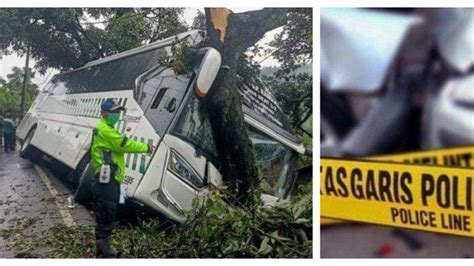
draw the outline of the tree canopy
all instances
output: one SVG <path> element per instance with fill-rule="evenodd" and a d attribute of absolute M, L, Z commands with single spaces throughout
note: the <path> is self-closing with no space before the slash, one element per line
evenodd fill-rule
<path fill-rule="evenodd" d="M 273 73 L 264 78 L 273 90 L 284 111 L 289 117 L 294 129 L 299 133 L 312 137 L 311 127 L 305 129 L 304 124 L 311 119 L 312 109 L 312 55 L 313 44 L 312 39 L 312 9 L 308 8 L 297 8 L 289 10 L 286 22 L 281 32 L 277 34 L 264 53 L 273 56 L 280 64 Z"/>
<path fill-rule="evenodd" d="M 90 61 L 137 47 L 143 44 L 174 35 L 187 30 L 187 26 L 182 17 L 184 8 L 43 8 L 6 8 L 0 10 L 0 55 L 11 53 L 22 55 L 26 53 L 27 45 L 31 45 L 31 55 L 36 61 L 35 69 L 43 75 L 48 68 L 55 68 L 61 70 L 67 70 L 81 66 Z M 53 44 L 55 49 L 50 49 Z"/>

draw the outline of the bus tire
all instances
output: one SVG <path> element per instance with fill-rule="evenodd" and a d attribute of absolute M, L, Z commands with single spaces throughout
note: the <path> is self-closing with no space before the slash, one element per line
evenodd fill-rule
<path fill-rule="evenodd" d="M 74 190 L 78 188 L 82 174 L 85 172 L 86 168 L 90 162 L 90 157 L 89 153 L 86 153 L 76 167 L 76 169 L 71 171 L 67 176 L 68 181 L 71 185 Z"/>
<path fill-rule="evenodd" d="M 94 177 L 94 169 L 92 165 L 93 164 L 89 162 L 85 167 L 79 179 L 79 184 L 75 193 L 75 201 L 85 206 L 90 206 L 92 202 L 93 198 L 92 197 L 92 191 L 91 187 L 92 185 L 92 181 Z"/>
<path fill-rule="evenodd" d="M 28 133 L 23 142 L 20 148 L 19 155 L 21 158 L 29 160 L 35 163 L 39 163 L 42 160 L 44 153 L 40 150 L 32 145 L 31 142 L 32 139 L 36 130 L 36 127 L 33 127 Z"/>

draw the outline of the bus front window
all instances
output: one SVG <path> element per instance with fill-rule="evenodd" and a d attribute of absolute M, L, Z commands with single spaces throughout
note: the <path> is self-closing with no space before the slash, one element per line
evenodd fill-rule
<path fill-rule="evenodd" d="M 248 125 L 248 134 L 256 153 L 256 158 L 260 171 L 260 176 L 262 177 L 261 186 L 264 193 L 270 195 L 280 198 L 284 195 L 285 191 L 288 187 L 287 178 L 290 166 L 293 156 L 292 150 L 264 133 Z M 182 112 L 172 133 L 173 134 L 192 144 L 203 151 L 212 158 L 217 158 L 217 153 L 210 123 L 207 113 L 200 101 L 194 96 L 193 96 Z"/>
<path fill-rule="evenodd" d="M 184 109 L 180 116 L 178 121 L 173 131 L 173 134 L 178 136 L 189 142 L 203 151 L 207 154 L 217 158 L 217 154 L 211 127 L 209 119 L 202 103 L 193 95 L 190 101 Z"/>

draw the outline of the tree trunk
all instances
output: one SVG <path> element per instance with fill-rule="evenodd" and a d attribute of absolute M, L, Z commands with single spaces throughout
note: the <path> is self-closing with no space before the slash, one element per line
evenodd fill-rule
<path fill-rule="evenodd" d="M 25 110 L 25 103 L 26 87 L 28 83 L 29 73 L 29 60 L 31 48 L 31 46 L 29 42 L 27 45 L 27 50 L 25 62 L 24 75 L 22 87 L 21 97 L 20 110 L 20 120 L 23 119 L 24 114 Z"/>
<path fill-rule="evenodd" d="M 239 59 L 245 51 L 263 37 L 266 32 L 284 24 L 285 20 L 286 9 L 265 9 L 234 14 L 230 10 L 223 8 L 206 8 L 206 27 L 208 40 L 206 45 L 217 49 L 222 55 L 222 67 L 205 101 L 206 107 L 209 114 L 224 181 L 236 192 L 237 200 L 244 204 L 250 202 L 249 193 L 255 186 L 258 176 L 258 168 L 256 164 L 254 151 L 247 133 L 247 128 L 241 106 L 241 97 L 237 90 L 237 67 Z"/>

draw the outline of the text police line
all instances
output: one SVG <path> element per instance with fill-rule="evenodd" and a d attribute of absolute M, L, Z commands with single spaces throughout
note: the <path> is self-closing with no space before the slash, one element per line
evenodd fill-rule
<path fill-rule="evenodd" d="M 466 146 L 462 147 L 446 148 L 431 150 L 410 152 L 406 153 L 381 155 L 366 158 L 371 160 L 400 162 L 418 164 L 424 164 L 443 165 L 470 168 L 474 167 L 474 146 Z M 346 221 L 326 218 L 321 218 L 321 225 L 329 225 L 346 222 Z"/>
<path fill-rule="evenodd" d="M 468 236 L 474 237 L 472 226 L 473 219 L 474 185 L 472 169 L 452 167 L 430 166 L 384 162 L 322 158 L 320 171 L 321 177 L 321 216 L 417 229 Z"/>

